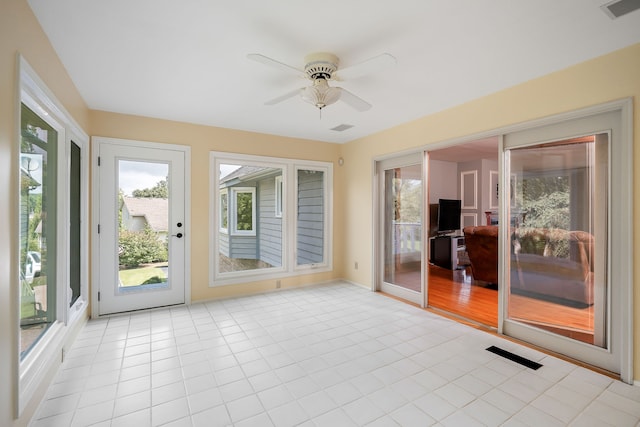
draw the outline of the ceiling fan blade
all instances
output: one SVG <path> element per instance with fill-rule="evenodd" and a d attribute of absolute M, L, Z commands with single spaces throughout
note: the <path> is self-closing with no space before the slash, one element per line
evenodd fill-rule
<path fill-rule="evenodd" d="M 337 74 L 340 80 L 344 80 L 353 79 L 367 75 L 382 72 L 396 65 L 397 62 L 395 57 L 388 53 L 383 53 L 354 65 L 343 69 L 339 69 Z"/>
<path fill-rule="evenodd" d="M 346 90 L 342 88 L 337 87 L 340 91 L 340 100 L 344 102 L 353 108 L 360 112 L 368 111 L 373 106 L 361 98 Z"/>
<path fill-rule="evenodd" d="M 295 90 L 265 102 L 265 105 L 274 105 L 301 94 L 301 93 L 304 89 L 305 88 L 300 88 Z"/>
<path fill-rule="evenodd" d="M 247 58 L 271 67 L 291 73 L 304 77 L 304 71 L 279 61 L 273 59 L 261 54 L 253 53 L 247 55 Z"/>

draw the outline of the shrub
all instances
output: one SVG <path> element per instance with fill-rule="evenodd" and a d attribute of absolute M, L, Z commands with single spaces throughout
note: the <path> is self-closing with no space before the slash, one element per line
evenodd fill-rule
<path fill-rule="evenodd" d="M 143 231 L 135 232 L 136 231 L 121 230 L 119 237 L 119 263 L 127 267 L 136 267 L 141 264 L 157 262 L 163 262 L 168 260 L 167 244 L 158 239 L 158 234 L 152 230 L 147 226 Z"/>

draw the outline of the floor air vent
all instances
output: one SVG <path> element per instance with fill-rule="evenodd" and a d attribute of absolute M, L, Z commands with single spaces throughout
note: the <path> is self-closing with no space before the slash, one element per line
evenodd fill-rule
<path fill-rule="evenodd" d="M 510 352 L 495 346 L 489 346 L 486 350 L 500 356 L 515 362 L 531 369 L 536 370 L 543 366 L 543 365 Z"/>
<path fill-rule="evenodd" d="M 601 6 L 602 9 L 610 18 L 615 19 L 639 9 L 640 9 L 640 0 L 616 0 Z"/>

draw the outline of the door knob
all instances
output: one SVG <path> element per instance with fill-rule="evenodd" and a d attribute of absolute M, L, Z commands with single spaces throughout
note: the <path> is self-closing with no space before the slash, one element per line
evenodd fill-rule
<path fill-rule="evenodd" d="M 183 236 L 183 234 L 182 233 L 178 233 L 173 235 L 171 235 L 176 237 L 178 238 L 182 238 Z"/>

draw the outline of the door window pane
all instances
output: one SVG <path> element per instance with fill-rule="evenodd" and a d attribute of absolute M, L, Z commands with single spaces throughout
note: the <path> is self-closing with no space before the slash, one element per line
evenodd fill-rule
<path fill-rule="evenodd" d="M 56 319 L 56 286 L 57 204 L 57 155 L 58 133 L 53 127 L 22 103 L 21 110 L 20 180 L 20 309 L 20 353 L 22 359 Z"/>
<path fill-rule="evenodd" d="M 510 150 L 511 192 L 509 318 L 557 334 L 606 348 L 607 290 L 607 252 L 608 133 Z"/>
<path fill-rule="evenodd" d="M 118 160 L 119 201 L 117 205 L 119 222 L 118 242 L 119 280 L 118 288 L 120 292 L 126 292 L 168 287 L 169 255 L 168 251 L 169 211 L 169 167 L 168 163 Z"/>

